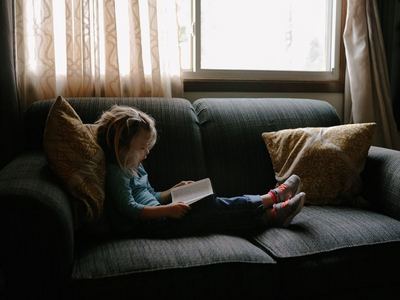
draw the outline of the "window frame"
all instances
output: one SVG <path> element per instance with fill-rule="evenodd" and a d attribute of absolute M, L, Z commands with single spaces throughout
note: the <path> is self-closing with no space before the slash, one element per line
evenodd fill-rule
<path fill-rule="evenodd" d="M 251 71 L 242 73 L 248 73 L 246 77 L 236 78 L 233 76 L 221 78 L 206 76 L 208 77 L 201 77 L 201 72 L 194 76 L 187 72 L 183 72 L 184 84 L 184 91 L 187 92 L 318 92 L 339 93 L 344 92 L 345 68 L 345 53 L 343 39 L 343 34 L 347 10 L 347 0 L 341 0 L 341 21 L 339 35 L 340 35 L 338 49 L 339 47 L 339 57 L 338 64 L 337 79 L 321 80 L 314 80 L 309 77 L 304 80 L 297 76 L 288 76 L 292 78 L 268 79 L 259 79 L 251 78 L 251 73 L 261 71 Z M 195 39 L 192 42 L 193 52 L 199 51 L 200 46 Z M 200 0 L 193 0 L 198 11 L 200 7 Z M 197 22 L 194 26 L 196 31 L 199 32 L 201 23 Z M 213 71 L 212 73 L 220 75 L 226 72 Z M 198 62 L 194 59 L 197 66 L 198 68 Z M 274 72 L 266 72 L 273 75 Z M 279 74 L 284 74 L 284 72 L 279 72 Z M 292 72 L 299 74 L 300 72 Z M 233 73 L 231 71 L 226 73 Z"/>

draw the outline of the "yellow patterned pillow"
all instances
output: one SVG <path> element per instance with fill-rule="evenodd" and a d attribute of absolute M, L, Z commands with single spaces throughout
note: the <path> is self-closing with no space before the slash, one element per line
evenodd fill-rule
<path fill-rule="evenodd" d="M 84 218 L 85 221 L 93 221 L 99 217 L 103 210 L 105 170 L 105 157 L 103 152 L 96 139 L 95 125 L 84 125 L 80 118 L 66 100 L 59 96 L 56 100 L 51 109 L 48 116 L 44 136 L 44 152 L 50 167 L 62 180 L 68 190 L 74 197 L 84 204 L 85 209 Z M 75 202 L 72 206 L 76 207 Z"/>
<path fill-rule="evenodd" d="M 349 204 L 359 206 L 365 204 L 365 200 L 361 199 L 362 183 L 359 175 L 363 170 L 375 129 L 376 123 L 365 123 L 363 124 L 353 124 L 322 128 L 308 128 L 288 129 L 275 132 L 262 133 L 262 136 L 269 152 L 278 184 L 282 183 L 292 174 L 296 174 L 302 179 L 302 189 L 307 195 L 307 203 L 320 205 L 327 204 Z"/>

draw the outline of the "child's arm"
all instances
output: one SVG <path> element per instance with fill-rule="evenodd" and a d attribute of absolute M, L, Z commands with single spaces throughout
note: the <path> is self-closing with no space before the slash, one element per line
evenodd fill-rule
<path fill-rule="evenodd" d="M 186 215 L 186 214 L 191 208 L 190 206 L 185 204 L 181 202 L 176 202 L 178 203 L 171 203 L 166 205 L 156 206 L 147 206 L 143 208 L 140 214 L 139 219 L 142 220 L 148 220 L 166 217 L 171 218 L 181 218 Z"/>

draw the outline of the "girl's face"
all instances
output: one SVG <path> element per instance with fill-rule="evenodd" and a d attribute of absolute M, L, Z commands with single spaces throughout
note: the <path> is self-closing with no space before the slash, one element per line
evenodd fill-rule
<path fill-rule="evenodd" d="M 133 167 L 138 168 L 142 162 L 142 161 L 146 159 L 150 151 L 149 146 L 151 137 L 151 133 L 144 130 L 140 130 L 137 135 L 133 138 L 132 139 L 130 143 L 130 152 L 132 155 L 132 159 Z"/>

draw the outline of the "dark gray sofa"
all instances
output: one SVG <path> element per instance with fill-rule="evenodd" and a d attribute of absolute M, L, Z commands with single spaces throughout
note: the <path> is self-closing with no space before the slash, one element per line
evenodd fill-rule
<path fill-rule="evenodd" d="M 0 172 L 0 271 L 4 273 L 7 299 L 255 299 L 376 299 L 392 299 L 400 296 L 396 289 L 400 267 L 400 152 L 376 147 L 371 147 L 362 177 L 364 185 L 363 197 L 370 202 L 370 209 L 365 210 L 349 207 L 319 206 L 306 206 L 287 229 L 273 228 L 257 231 L 234 233 L 216 232 L 170 239 L 134 239 L 127 236 L 114 236 L 101 229 L 75 231 L 69 197 L 56 176 L 50 171 L 43 153 L 42 144 L 46 118 L 53 99 L 34 103 L 26 112 L 25 121 L 28 148 Z M 289 128 L 338 125 L 340 121 L 333 107 L 325 102 L 314 100 L 290 99 L 201 99 L 192 104 L 185 99 L 133 98 L 76 98 L 67 99 L 85 123 L 92 123 L 114 103 L 135 106 L 152 115 L 157 121 L 159 140 L 146 161 L 145 166 L 155 190 L 164 190 L 183 180 L 195 180 L 210 176 L 217 194 L 221 196 L 264 193 L 276 184 L 270 156 L 260 135 L 264 132 Z"/>

